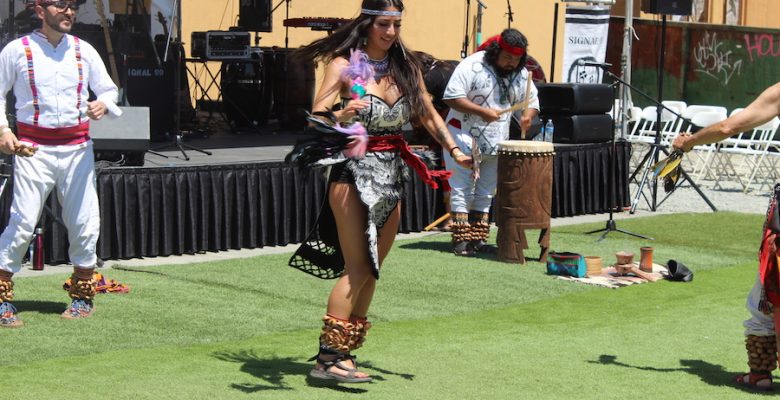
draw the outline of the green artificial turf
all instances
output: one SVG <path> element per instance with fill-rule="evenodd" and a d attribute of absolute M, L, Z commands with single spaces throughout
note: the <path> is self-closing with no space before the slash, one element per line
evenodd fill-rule
<path fill-rule="evenodd" d="M 640 246 L 653 245 L 656 263 L 675 258 L 696 272 L 692 283 L 661 282 L 611 290 L 558 280 L 545 274 L 541 262 L 520 265 L 499 263 L 487 257 L 463 258 L 450 255 L 449 235 L 435 235 L 423 239 L 399 241 L 385 263 L 370 316 L 375 325 L 364 348 L 357 352 L 362 366 L 377 379 L 373 384 L 330 387 L 309 386 L 305 377 L 312 364 L 305 360 L 315 353 L 320 322 L 332 281 L 321 281 L 285 266 L 288 255 L 272 255 L 199 264 L 105 271 L 106 276 L 132 286 L 130 295 L 99 295 L 95 317 L 81 321 L 64 321 L 58 317 L 66 304 L 61 285 L 65 275 L 17 279 L 17 306 L 26 325 L 20 330 L 0 330 L 3 399 L 51 399 L 94 396 L 122 399 L 243 399 L 247 398 L 324 399 L 348 396 L 377 399 L 609 399 L 613 398 L 684 399 L 737 399 L 757 396 L 730 385 L 731 377 L 746 368 L 741 321 L 747 317 L 743 301 L 754 279 L 762 216 L 732 213 L 662 215 L 617 222 L 620 228 L 657 238 L 652 242 L 613 232 L 602 242 L 582 232 L 603 227 L 603 223 L 555 228 L 552 237 L 552 249 L 602 256 L 608 264 L 619 250 L 639 251 Z"/>

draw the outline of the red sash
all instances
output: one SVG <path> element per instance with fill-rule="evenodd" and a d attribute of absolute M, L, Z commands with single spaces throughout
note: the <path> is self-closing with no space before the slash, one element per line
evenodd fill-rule
<path fill-rule="evenodd" d="M 50 145 L 54 146 L 61 145 L 74 145 L 83 143 L 89 140 L 89 120 L 78 125 L 69 127 L 57 128 L 48 128 L 17 122 L 17 135 L 20 140 L 24 140 L 36 145 Z"/>
<path fill-rule="evenodd" d="M 451 171 L 441 170 L 430 171 L 423 161 L 413 153 L 406 142 L 401 135 L 389 135 L 385 136 L 370 136 L 367 149 L 369 151 L 398 151 L 406 164 L 413 169 L 426 184 L 435 189 L 439 188 L 438 179 L 441 183 L 443 190 L 449 191 L 450 187 L 447 180 L 451 175 Z"/>
<path fill-rule="evenodd" d="M 759 267 L 760 277 L 767 299 L 770 303 L 776 307 L 780 307 L 780 274 L 778 271 L 778 257 L 780 254 L 777 254 L 778 249 L 774 252 L 770 251 L 774 232 L 769 227 L 769 222 L 773 217 L 775 209 L 773 200 L 770 205 L 770 209 L 767 216 L 767 223 L 765 224 L 761 246 L 759 252 Z"/>

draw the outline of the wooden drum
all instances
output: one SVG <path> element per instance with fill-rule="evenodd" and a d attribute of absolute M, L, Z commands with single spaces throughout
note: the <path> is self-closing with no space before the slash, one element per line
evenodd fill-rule
<path fill-rule="evenodd" d="M 550 142 L 528 141 L 504 141 L 499 144 L 496 204 L 498 259 L 505 262 L 525 263 L 524 250 L 529 248 L 525 233 L 525 229 L 541 229 L 539 241 L 541 248 L 540 260 L 545 260 L 549 246 L 549 236 L 551 213 L 554 145 Z"/>

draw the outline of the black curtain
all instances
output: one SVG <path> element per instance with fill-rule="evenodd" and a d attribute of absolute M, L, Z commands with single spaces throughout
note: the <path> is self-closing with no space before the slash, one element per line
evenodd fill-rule
<path fill-rule="evenodd" d="M 103 259 L 120 259 L 188 254 L 236 249 L 286 245 L 303 241 L 316 220 L 318 211 L 325 195 L 326 181 L 322 169 L 304 171 L 283 163 L 246 163 L 180 167 L 148 168 L 102 168 L 97 170 L 97 184 L 100 203 L 101 229 L 97 255 Z M 607 212 L 611 206 L 620 207 L 629 206 L 628 173 L 630 144 L 618 141 L 616 155 L 614 200 L 608 201 L 610 143 L 555 146 L 552 217 L 560 217 Z M 410 181 L 405 185 L 400 232 L 418 232 L 442 214 L 441 194 L 426 186 L 412 171 Z M 45 262 L 52 264 L 67 262 L 67 232 L 54 218 L 61 210 L 55 196 L 50 196 L 47 203 L 52 212 L 44 212 L 42 222 L 45 229 Z M 9 180 L 0 203 L 0 219 L 4 227 L 7 223 L 13 182 Z"/>

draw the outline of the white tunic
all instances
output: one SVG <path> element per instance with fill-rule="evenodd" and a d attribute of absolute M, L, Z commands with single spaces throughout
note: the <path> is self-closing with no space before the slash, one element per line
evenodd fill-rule
<path fill-rule="evenodd" d="M 98 99 L 105 103 L 110 113 L 116 115 L 122 114 L 116 105 L 118 94 L 117 87 L 111 79 L 99 54 L 91 45 L 79 40 L 82 62 L 83 83 L 80 95 L 81 100 L 79 108 L 79 95 L 77 88 L 80 81 L 75 49 L 75 38 L 65 33 L 57 47 L 50 44 L 45 35 L 37 31 L 29 34 L 29 43 L 32 54 L 35 84 L 38 94 L 40 113 L 38 123 L 40 127 L 53 128 L 70 127 L 86 121 L 87 101 L 89 96 L 88 87 L 94 92 Z M 0 54 L 0 110 L 5 109 L 6 101 L 5 94 L 12 88 L 16 97 L 17 121 L 33 125 L 35 112 L 33 101 L 33 95 L 28 72 L 28 61 L 21 38 L 8 43 Z M 5 113 L 0 113 L 0 126 L 7 126 L 8 122 Z"/>
<path fill-rule="evenodd" d="M 454 71 L 446 88 L 443 99 L 450 100 L 461 98 L 465 98 L 478 105 L 496 110 L 506 109 L 517 103 L 524 101 L 529 73 L 524 67 L 519 73 L 514 73 L 506 77 L 500 77 L 490 65 L 484 61 L 484 51 L 478 51 L 460 62 Z M 482 155 L 496 155 L 498 143 L 508 139 L 511 113 L 503 113 L 499 120 L 491 123 L 486 122 L 479 116 L 460 112 L 452 108 L 449 113 L 446 121 L 453 119 L 460 120 L 461 128 L 454 138 L 458 146 L 467 154 L 471 154 L 472 137 L 476 138 Z M 529 108 L 539 109 L 539 104 L 536 87 L 531 83 Z M 506 86 L 506 90 L 501 89 Z"/>
<path fill-rule="evenodd" d="M 0 237 L 0 270 L 15 273 L 21 269 L 21 262 L 49 193 L 56 188 L 62 208 L 61 216 L 68 232 L 70 262 L 76 267 L 91 268 L 97 263 L 96 248 L 100 227 L 100 215 L 96 187 L 92 144 L 89 140 L 76 144 L 54 145 L 41 144 L 32 157 L 15 157 L 13 196 L 8 225 Z M 44 128 L 69 128 L 87 123 L 88 86 L 106 106 L 110 113 L 117 115 L 121 113 L 115 103 L 118 93 L 116 85 L 112 82 L 99 55 L 92 45 L 65 34 L 57 46 L 51 45 L 43 34 L 36 32 L 28 36 L 30 55 L 26 54 L 23 38 L 12 41 L 0 53 L 0 108 L 5 109 L 6 95 L 12 88 L 16 96 L 17 122 Z M 0 111 L 0 126 L 9 124 L 4 113 Z M 31 84 L 29 66 L 31 62 L 35 85 Z M 38 113 L 34 101 L 37 96 Z"/>

